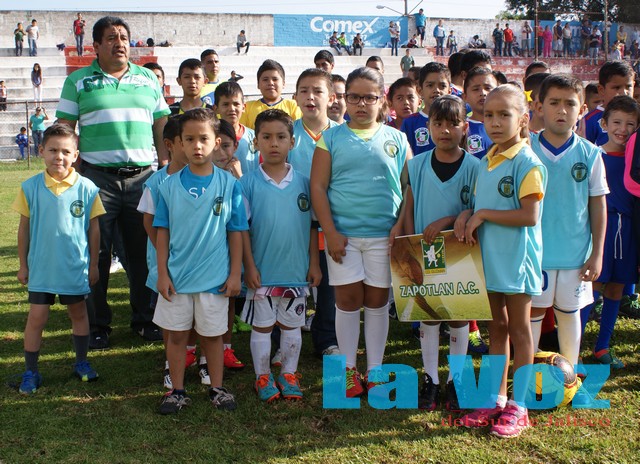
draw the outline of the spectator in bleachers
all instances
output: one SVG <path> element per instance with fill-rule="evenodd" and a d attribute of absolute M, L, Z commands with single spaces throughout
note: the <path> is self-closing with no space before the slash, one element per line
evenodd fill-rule
<path fill-rule="evenodd" d="M 37 41 L 39 38 L 39 28 L 35 19 L 32 19 L 31 25 L 26 28 L 26 32 L 28 40 L 29 50 L 29 56 L 37 56 Z"/>
<path fill-rule="evenodd" d="M 236 41 L 238 56 L 241 52 L 241 48 L 245 47 L 245 55 L 248 54 L 249 46 L 250 48 L 250 43 L 247 39 L 245 32 L 245 30 L 241 30 L 237 37 Z"/>
<path fill-rule="evenodd" d="M 353 55 L 359 54 L 359 56 L 362 56 L 363 49 L 364 45 L 364 41 L 362 38 L 361 33 L 357 33 L 354 37 L 352 44 Z M 359 53 L 356 52 L 359 50 Z"/>
<path fill-rule="evenodd" d="M 31 75 L 31 80 L 33 88 L 34 94 L 34 105 L 38 106 L 42 104 L 43 77 L 42 68 L 38 63 L 35 63 L 32 70 Z"/>
<path fill-rule="evenodd" d="M 531 50 L 531 39 L 532 29 L 528 21 L 525 21 L 523 25 L 521 39 L 521 56 L 525 57 L 525 50 L 527 54 L 527 58 L 531 56 L 530 52 Z"/>
<path fill-rule="evenodd" d="M 34 153 L 39 154 L 39 147 L 42 141 L 43 135 L 45 128 L 44 121 L 49 119 L 45 109 L 37 106 L 34 116 L 33 114 L 30 118 L 29 125 L 29 129 L 31 130 L 34 147 Z"/>
<path fill-rule="evenodd" d="M 414 13 L 415 22 L 417 33 L 420 37 L 420 46 L 422 49 L 425 35 L 426 16 L 422 13 L 425 11 L 421 8 L 418 13 Z"/>
<path fill-rule="evenodd" d="M 6 111 L 7 109 L 7 104 L 6 106 L 7 98 L 7 88 L 4 80 L 0 80 L 0 111 Z"/>
<path fill-rule="evenodd" d="M 82 13 L 77 13 L 77 19 L 73 23 L 73 29 L 76 42 L 77 54 L 79 56 L 83 56 L 83 47 L 84 35 L 85 31 L 84 30 L 86 23 L 82 17 Z"/>
<path fill-rule="evenodd" d="M 15 56 L 22 56 L 23 49 L 23 45 L 25 32 L 23 28 L 22 23 L 17 23 L 17 27 L 14 31 L 15 49 Z"/>
<path fill-rule="evenodd" d="M 338 37 L 338 41 L 340 48 L 345 49 L 348 55 L 349 55 L 353 54 L 351 52 L 351 48 L 347 43 L 345 32 L 341 32 L 340 36 Z"/>
<path fill-rule="evenodd" d="M 436 55 L 444 56 L 444 44 L 446 36 L 446 31 L 442 18 L 434 28 L 433 35 L 436 41 Z"/>
<path fill-rule="evenodd" d="M 503 32 L 504 46 L 503 55 L 512 57 L 513 55 L 512 51 L 514 36 L 513 30 L 509 28 L 509 23 L 506 23 Z"/>
<path fill-rule="evenodd" d="M 502 56 L 502 48 L 504 35 L 499 23 L 496 23 L 496 26 L 492 33 L 492 36 L 494 44 L 494 56 Z"/>

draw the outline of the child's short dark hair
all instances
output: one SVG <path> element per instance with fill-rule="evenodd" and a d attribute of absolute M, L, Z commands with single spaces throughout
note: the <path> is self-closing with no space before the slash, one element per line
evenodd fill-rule
<path fill-rule="evenodd" d="M 25 128 L 24 126 L 20 128 L 20 132 L 26 132 L 27 128 L 26 130 L 26 126 Z"/>
<path fill-rule="evenodd" d="M 634 77 L 635 74 L 630 64 L 625 61 L 617 60 L 608 61 L 603 64 L 599 71 L 598 78 L 599 84 L 604 87 L 614 76 L 630 77 Z"/>
<path fill-rule="evenodd" d="M 550 89 L 554 88 L 566 90 L 570 90 L 577 94 L 580 102 L 583 102 L 584 88 L 581 80 L 567 74 L 549 74 L 541 83 L 538 92 L 538 100 L 543 103 Z"/>
<path fill-rule="evenodd" d="M 598 92 L 598 87 L 596 83 L 589 83 L 585 88 L 584 90 L 585 94 L 585 100 L 592 96 L 592 95 L 596 95 L 600 92 Z"/>
<path fill-rule="evenodd" d="M 415 82 L 411 79 L 407 77 L 408 78 L 401 78 L 396 80 L 389 88 L 387 95 L 387 99 L 390 101 L 392 100 L 394 95 L 400 88 L 405 87 L 410 87 L 417 91 Z"/>
<path fill-rule="evenodd" d="M 276 121 L 282 122 L 287 128 L 287 130 L 291 137 L 293 137 L 293 127 L 294 123 L 290 115 L 283 111 L 278 109 L 271 109 L 264 111 L 257 116 L 255 123 L 255 135 L 258 136 L 264 123 Z"/>
<path fill-rule="evenodd" d="M 154 70 L 159 70 L 162 75 L 163 81 L 165 78 L 165 73 L 163 69 L 158 63 L 152 62 L 148 62 L 142 66 L 146 68 L 153 71 Z"/>
<path fill-rule="evenodd" d="M 208 122 L 216 135 L 219 131 L 219 127 L 220 121 L 212 110 L 208 108 L 195 108 L 185 112 L 185 113 L 181 115 L 179 119 L 180 127 L 180 135 L 182 135 L 184 128 L 185 124 L 190 121 Z"/>
<path fill-rule="evenodd" d="M 620 111 L 629 114 L 635 115 L 637 123 L 640 123 L 640 105 L 631 97 L 624 95 L 618 95 L 611 100 L 607 105 L 604 111 L 603 115 L 603 119 L 608 123 L 608 119 L 613 111 Z"/>
<path fill-rule="evenodd" d="M 315 63 L 320 60 L 325 60 L 331 64 L 335 63 L 334 57 L 332 53 L 326 50 L 320 50 L 314 57 L 314 63 Z"/>
<path fill-rule="evenodd" d="M 492 76 L 496 81 L 496 87 L 498 84 L 497 78 L 492 70 L 488 68 L 476 66 L 469 71 L 466 76 L 463 85 L 463 89 L 466 94 L 470 81 L 474 78 L 480 76 Z"/>
<path fill-rule="evenodd" d="M 331 95 L 333 92 L 333 84 L 331 75 L 325 71 L 321 69 L 315 68 L 308 68 L 301 73 L 298 78 L 296 84 L 296 93 L 301 81 L 306 78 L 312 77 L 321 79 L 325 81 L 328 90 Z"/>
<path fill-rule="evenodd" d="M 218 55 L 216 51 L 213 49 L 206 49 L 201 53 L 200 58 L 200 60 L 204 62 L 205 58 L 211 55 Z"/>
<path fill-rule="evenodd" d="M 94 24 L 92 34 L 93 41 L 97 43 L 102 43 L 103 36 L 105 31 L 110 28 L 114 26 L 119 26 L 124 27 L 127 33 L 129 39 L 131 39 L 131 34 L 130 29 L 127 23 L 122 19 L 118 17 L 112 16 L 106 16 L 101 18 Z"/>
<path fill-rule="evenodd" d="M 456 52 L 450 55 L 447 63 L 447 67 L 449 68 L 452 78 L 458 77 L 461 73 L 461 69 L 462 59 L 465 52 L 461 51 L 462 52 Z"/>
<path fill-rule="evenodd" d="M 419 85 L 422 86 L 428 75 L 433 73 L 438 74 L 444 74 L 448 81 L 451 82 L 451 74 L 448 68 L 444 64 L 437 62 L 430 62 L 421 68 L 419 78 Z"/>
<path fill-rule="evenodd" d="M 221 98 L 225 97 L 229 98 L 237 96 L 244 98 L 243 92 L 241 86 L 236 82 L 231 82 L 227 81 L 222 83 L 217 86 L 214 92 L 214 101 L 219 102 Z"/>
<path fill-rule="evenodd" d="M 482 50 L 472 49 L 465 53 L 462 58 L 460 66 L 460 71 L 467 73 L 472 69 L 477 66 L 484 63 L 491 65 L 492 61 L 490 55 Z"/>
<path fill-rule="evenodd" d="M 180 136 L 180 116 L 176 115 L 168 118 L 167 122 L 164 127 L 163 132 L 163 139 L 174 140 L 175 138 Z"/>
<path fill-rule="evenodd" d="M 529 92 L 529 96 L 533 102 L 538 98 L 539 94 L 539 90 L 542 83 L 550 74 L 544 73 L 536 73 L 531 75 L 526 78 L 524 83 L 525 89 L 524 87 L 525 92 Z"/>
<path fill-rule="evenodd" d="M 533 70 L 536 68 L 542 68 L 546 71 L 542 71 L 540 72 L 545 73 L 550 69 L 549 65 L 545 62 L 541 61 L 534 61 L 528 65 L 525 71 L 525 79 L 531 75 Z"/>
<path fill-rule="evenodd" d="M 332 74 L 331 76 L 332 84 L 338 83 L 342 83 L 346 85 L 346 81 L 344 77 L 338 74 Z"/>
<path fill-rule="evenodd" d="M 276 61 L 271 59 L 266 59 L 261 65 L 258 69 L 257 74 L 257 80 L 259 81 L 261 76 L 264 72 L 271 71 L 275 71 L 279 73 L 283 81 L 285 80 L 285 73 L 284 69 L 281 64 Z"/>
<path fill-rule="evenodd" d="M 493 71 L 492 71 L 499 85 L 507 84 L 508 82 L 508 80 L 505 74 L 500 71 L 496 70 L 495 70 Z"/>
<path fill-rule="evenodd" d="M 466 106 L 462 99 L 454 95 L 443 95 L 434 100 L 429 110 L 429 121 L 449 121 L 455 124 L 464 123 L 466 120 Z"/>
<path fill-rule="evenodd" d="M 178 73 L 178 77 L 181 77 L 182 73 L 185 69 L 192 70 L 196 70 L 198 69 L 203 70 L 203 65 L 201 61 L 197 59 L 193 58 L 192 58 L 184 60 L 181 64 L 180 64 Z"/>
<path fill-rule="evenodd" d="M 225 120 L 222 119 L 218 122 L 220 122 L 218 135 L 224 135 L 231 139 L 235 142 L 236 140 L 236 134 L 232 124 Z"/>
<path fill-rule="evenodd" d="M 382 65 L 382 69 L 384 69 L 384 63 L 381 57 L 376 55 L 372 55 L 374 56 L 370 56 L 366 61 L 365 66 L 366 66 L 370 63 L 379 63 Z"/>
<path fill-rule="evenodd" d="M 46 146 L 48 140 L 52 137 L 62 137 L 71 138 L 76 146 L 77 148 L 78 139 L 75 130 L 65 124 L 55 123 L 44 131 L 42 142 L 42 146 Z"/>

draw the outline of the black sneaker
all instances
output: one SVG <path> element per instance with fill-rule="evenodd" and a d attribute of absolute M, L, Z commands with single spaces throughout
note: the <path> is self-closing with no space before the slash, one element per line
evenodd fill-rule
<path fill-rule="evenodd" d="M 231 411 L 236 409 L 237 405 L 234 395 L 229 392 L 226 388 L 222 387 L 211 387 L 208 392 L 210 400 L 216 409 L 225 410 Z"/>
<path fill-rule="evenodd" d="M 434 384 L 432 378 L 428 374 L 424 374 L 424 380 L 418 399 L 418 407 L 425 410 L 432 411 L 438 407 L 440 390 L 439 385 Z"/>
<path fill-rule="evenodd" d="M 162 331 L 159 327 L 154 324 L 150 324 L 137 329 L 137 332 L 144 340 L 149 341 L 162 341 L 163 339 Z"/>
<path fill-rule="evenodd" d="M 619 310 L 619 314 L 625 317 L 633 319 L 640 319 L 640 301 L 637 294 L 632 295 L 624 295 L 621 300 Z"/>
<path fill-rule="evenodd" d="M 173 414 L 177 414 L 183 407 L 190 405 L 191 399 L 185 394 L 175 393 L 175 390 L 171 390 L 171 391 L 164 395 L 161 404 L 159 408 L 159 413 L 163 415 Z"/>
<path fill-rule="evenodd" d="M 459 406 L 457 394 L 453 381 L 449 381 L 446 385 L 446 404 L 445 406 L 448 411 L 452 411 L 456 412 L 460 411 L 460 406 Z"/>
<path fill-rule="evenodd" d="M 98 329 L 90 333 L 89 344 L 89 349 L 94 350 L 103 350 L 109 348 L 109 336 L 107 331 L 103 329 Z"/>

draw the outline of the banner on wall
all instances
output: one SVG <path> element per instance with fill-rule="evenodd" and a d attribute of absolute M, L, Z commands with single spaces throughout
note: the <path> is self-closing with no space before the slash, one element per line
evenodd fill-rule
<path fill-rule="evenodd" d="M 436 237 L 432 243 L 425 242 L 420 235 L 405 236 L 396 238 L 390 254 L 393 291 L 398 318 L 402 321 L 449 320 L 457 321 L 476 320 L 491 320 L 491 313 L 485 283 L 481 252 L 478 244 L 472 247 L 458 241 L 452 231 L 445 231 Z"/>
<path fill-rule="evenodd" d="M 274 46 L 302 46 L 329 47 L 329 38 L 335 30 L 339 34 L 344 32 L 347 38 L 347 42 L 350 46 L 354 36 L 359 32 L 365 41 L 365 48 L 384 48 L 390 44 L 390 39 L 388 29 L 390 21 L 399 22 L 401 29 L 401 35 L 400 44 L 406 43 L 408 39 L 408 21 L 406 17 L 397 18 L 384 16 L 345 16 L 323 15 L 274 15 Z"/>

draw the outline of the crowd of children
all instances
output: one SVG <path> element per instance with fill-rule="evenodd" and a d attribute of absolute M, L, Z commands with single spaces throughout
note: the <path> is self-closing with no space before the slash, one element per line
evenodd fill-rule
<path fill-rule="evenodd" d="M 261 99 L 247 102 L 237 81 L 217 83 L 218 65 L 216 52 L 183 61 L 177 74 L 184 98 L 171 105 L 172 114 L 162 136 L 172 161 L 148 179 L 139 207 L 147 232 L 148 287 L 156 294 L 154 322 L 163 329 L 166 354 L 161 414 L 174 414 L 191 402 L 184 385 L 185 367 L 196 363 L 196 343 L 200 343 L 199 373 L 215 408 L 235 410 L 236 398 L 223 384 L 223 368 L 242 369 L 231 344 L 237 309 L 251 333 L 250 346 L 257 396 L 265 402 L 302 399 L 300 354 L 307 302 L 311 294 L 316 306 L 314 349 L 319 355 L 343 354 L 346 359 L 346 397 L 356 397 L 386 381 L 381 371 L 389 326 L 391 279 L 389 249 L 398 235 L 421 234 L 428 244 L 443 230 L 452 229 L 458 241 L 480 245 L 492 319 L 488 324 L 490 354 L 507 356 L 498 394 L 484 408 L 471 411 L 461 419 L 467 427 L 490 426 L 493 436 L 516 437 L 529 425 L 524 392 L 506 393 L 512 342 L 514 371 L 533 362 L 546 314 L 557 321 L 559 350 L 579 371 L 582 334 L 595 300 L 604 297 L 600 330 L 594 351 L 595 359 L 614 368 L 625 367 L 609 348 L 622 297 L 637 280 L 638 250 L 633 218 L 640 201 L 626 189 L 623 177 L 639 178 L 623 152 L 640 122 L 640 105 L 633 99 L 634 71 L 623 61 L 610 61 L 601 66 L 598 83 L 586 86 L 574 76 L 551 74 L 548 65 L 535 61 L 527 69 L 523 87 L 491 69 L 491 58 L 481 50 L 452 54 L 450 68 L 435 61 L 415 70 L 412 62 L 403 66 L 406 76 L 385 87 L 383 60 L 373 57 L 346 78 L 332 74 L 333 55 L 321 50 L 314 59 L 316 67 L 300 73 L 293 100 L 281 97 L 286 75 L 280 63 L 267 58 L 256 73 Z M 97 217 L 104 212 L 95 186 L 72 169 L 78 154 L 75 133 L 56 123 L 45 131 L 39 150 L 47 170 L 25 182 L 13 206 L 20 214 L 18 280 L 28 286 L 31 307 L 25 331 L 25 372 L 18 390 L 29 395 L 43 382 L 37 365 L 43 329 L 56 293 L 68 307 L 76 356 L 74 371 L 84 382 L 98 379 L 87 359 L 88 327 L 85 299 L 97 277 Z M 418 406 L 432 411 L 440 404 L 439 353 L 440 322 L 424 321 L 419 329 L 424 375 Z M 480 341 L 476 321 L 449 321 L 449 354 L 463 355 Z M 446 409 L 460 410 L 451 373 L 445 386 Z M 363 307 L 366 372 L 359 374 L 357 358 Z M 280 351 L 278 376 L 272 371 L 272 344 Z"/>

